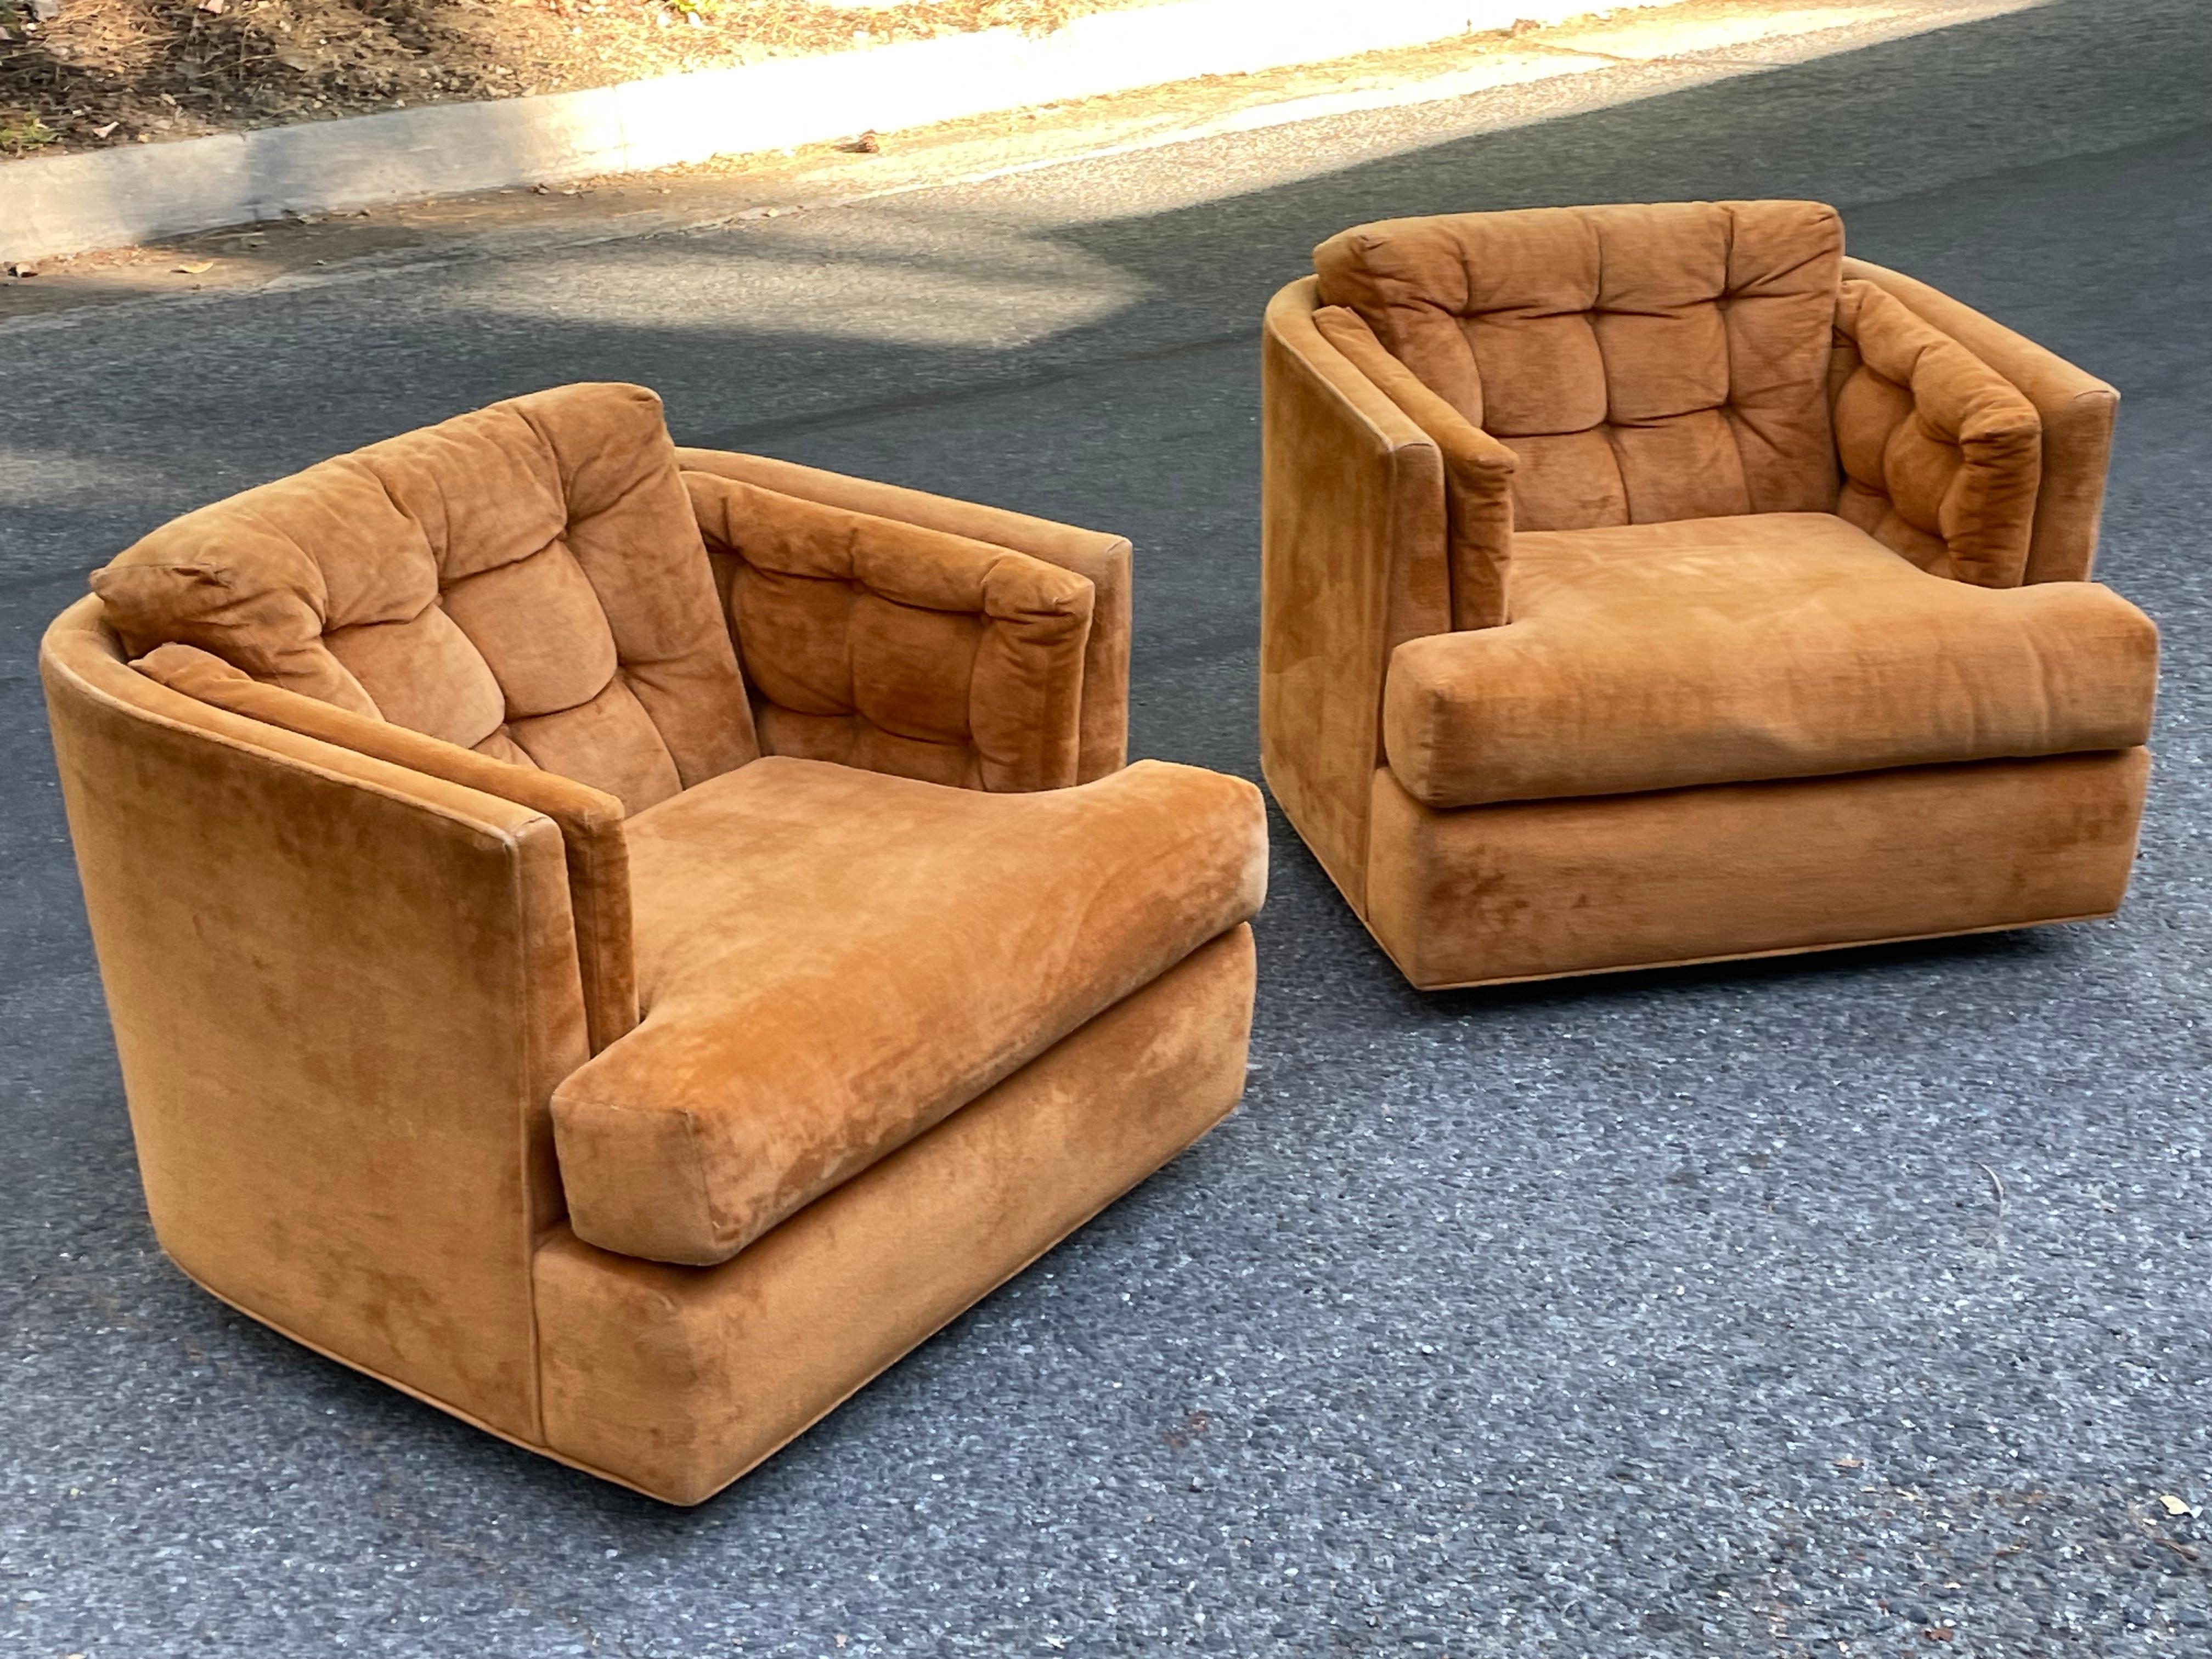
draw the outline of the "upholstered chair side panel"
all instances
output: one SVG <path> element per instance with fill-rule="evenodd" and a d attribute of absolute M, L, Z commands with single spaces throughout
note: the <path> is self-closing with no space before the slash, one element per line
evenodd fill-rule
<path fill-rule="evenodd" d="M 1834 495 L 1834 459 L 1824 390 L 1830 326 L 1843 242 L 1835 210 L 1818 203 L 1775 201 L 1633 204 L 1452 215 L 1362 225 L 1325 241 L 1314 254 L 1323 301 L 1356 310 L 1392 353 L 1467 419 L 1504 441 L 1520 459 L 1513 485 L 1516 521 L 1525 530 L 1577 529 L 1752 513 L 1826 510 Z"/>
<path fill-rule="evenodd" d="M 1086 578 L 1014 550 L 794 497 L 717 474 L 690 473 L 684 477 L 710 550 L 725 559 L 731 620 L 766 750 L 969 788 L 1011 793 L 1072 786 L 1079 772 L 1083 677 L 1094 592 Z"/>
<path fill-rule="evenodd" d="M 136 670 L 179 692 L 231 712 L 525 806 L 550 817 L 562 831 L 592 1051 L 598 1052 L 635 1025 L 639 1009 L 631 938 L 631 898 L 622 804 L 612 797 L 554 773 L 455 746 L 389 721 L 363 717 L 343 708 L 255 680 L 209 653 L 182 644 L 168 644 L 131 664 Z"/>
<path fill-rule="evenodd" d="M 2040 422 L 2033 405 L 2003 378 L 1880 288 L 1854 280 L 1840 289 L 1828 379 L 1838 448 L 1844 476 L 1835 508 L 1838 514 L 1917 565 L 1939 576 L 1990 587 L 2018 586 L 2027 569 L 2041 460 Z"/>
<path fill-rule="evenodd" d="M 2148 766 L 2147 750 L 1910 768 L 1842 777 L 1725 785 L 1593 799 L 1535 801 L 1438 811 L 1420 805 L 1386 771 L 1376 775 L 1376 816 L 1368 921 L 1376 936 L 1416 987 L 1434 988 L 1796 951 L 2104 916 L 2120 906 L 2129 878 Z"/>
<path fill-rule="evenodd" d="M 1269 786 L 1304 840 L 1356 908 L 1364 902 L 1371 775 L 1382 761 L 1381 708 L 1387 661 L 1399 642 L 1452 628 L 1444 464 L 1436 443 L 1323 337 L 1314 323 L 1317 284 L 1309 277 L 1282 289 L 1267 307 L 1262 337 L 1262 544 L 1260 716 L 1262 763 Z"/>
<path fill-rule="evenodd" d="M 1956 342 L 2025 395 L 2039 413 L 2042 427 L 2041 469 L 2025 579 L 2028 583 L 2087 580 L 2092 575 L 2119 393 L 2112 386 L 1923 282 L 1869 262 L 1846 258 L 1843 276 L 1878 286 Z"/>
<path fill-rule="evenodd" d="M 990 507 L 755 455 L 679 447 L 676 453 L 681 468 L 751 483 L 787 496 L 1015 550 L 1088 579 L 1094 591 L 1091 630 L 1084 654 L 1079 783 L 1105 775 L 1126 763 L 1129 653 L 1131 640 L 1131 546 L 1127 538 Z"/>
<path fill-rule="evenodd" d="M 131 672 L 88 599 L 50 629 L 41 656 L 61 781 L 156 1236 L 184 1268 L 216 1293 L 293 1336 L 518 1438 L 540 1437 L 529 1258 L 536 1234 L 562 1214 L 546 1107 L 555 1083 L 585 1060 L 586 1030 L 561 836 L 550 820 L 527 809 L 214 708 Z"/>
<path fill-rule="evenodd" d="M 723 1266 L 702 1271 L 608 1254 L 560 1231 L 538 1255 L 548 1444 L 556 1453 L 672 1504 L 698 1504 L 809 1426 L 865 1382 L 1075 1230 L 1228 1114 L 1243 1090 L 1254 978 L 1251 931 L 1239 926 L 1086 1024 L 945 1121 L 812 1204 Z"/>
<path fill-rule="evenodd" d="M 1355 312 L 1334 306 L 1313 313 L 1322 336 L 1434 441 L 1443 461 L 1453 626 L 1459 630 L 1498 626 L 1508 619 L 1507 600 L 1513 532 L 1511 479 L 1517 463 L 1512 451 L 1469 422 L 1387 351 Z"/>

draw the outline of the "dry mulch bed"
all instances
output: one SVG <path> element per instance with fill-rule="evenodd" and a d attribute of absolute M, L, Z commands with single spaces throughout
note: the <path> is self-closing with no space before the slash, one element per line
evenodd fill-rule
<path fill-rule="evenodd" d="M 0 157 L 166 139 L 441 102 L 520 96 L 888 42 L 1006 26 L 1042 34 L 1077 15 L 1146 3 L 1142 0 L 898 0 L 884 5 L 836 0 L 0 0 Z"/>

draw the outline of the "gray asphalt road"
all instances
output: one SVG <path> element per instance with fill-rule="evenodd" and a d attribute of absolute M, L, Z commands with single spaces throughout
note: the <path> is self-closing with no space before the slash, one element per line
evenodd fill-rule
<path fill-rule="evenodd" d="M 1515 128 L 1478 103 L 1293 127 L 708 234 L 0 330 L 0 577 L 5 1048 L 0 1066 L 0 1650 L 12 1656 L 1123 1654 L 1182 1648 L 1243 1654 L 2176 1656 L 2212 1652 L 2212 1528 L 2158 1501 L 2212 1502 L 2212 1204 L 2208 1204 L 2206 523 L 2212 520 L 2212 15 L 2194 0 L 2070 0 L 1926 37 Z M 1855 250 L 1936 280 L 2118 383 L 2128 395 L 2102 573 L 2167 630 L 2160 769 L 2134 900 L 2119 921 L 2041 934 L 1428 999 L 1401 987 L 1289 835 L 1279 832 L 1250 1096 L 1231 1124 L 718 1502 L 674 1513 L 508 1449 L 288 1345 L 205 1298 L 161 1261 L 145 1224 L 29 668 L 37 629 L 109 553 L 169 514 L 364 441 L 555 380 L 632 378 L 665 393 L 678 432 L 1128 531 L 1141 549 L 1134 725 L 1139 750 L 1255 774 L 1255 316 L 1331 231 L 1382 216 L 1534 203 L 1765 194 L 1821 196 L 1844 206 Z"/>

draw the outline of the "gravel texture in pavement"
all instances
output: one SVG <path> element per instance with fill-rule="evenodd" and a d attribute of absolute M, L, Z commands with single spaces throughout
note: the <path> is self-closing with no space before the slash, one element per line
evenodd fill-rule
<path fill-rule="evenodd" d="M 1693 1656 L 2188 1656 L 2212 1650 L 2212 1347 L 2205 996 L 2212 945 L 2204 529 L 2212 520 L 2212 14 L 2193 0 L 2063 0 L 1917 38 L 1687 88 L 1626 66 L 1606 101 L 1534 91 L 1299 125 L 730 228 L 268 293 L 138 304 L 0 325 L 0 626 L 5 629 L 0 933 L 0 1651 L 39 1659 L 183 1655 L 606 1656 L 1224 1653 L 1689 1659 Z M 2116 921 L 2015 936 L 1442 997 L 1407 991 L 1279 823 L 1249 1098 L 1224 1128 L 716 1502 L 678 1513 L 515 1450 L 295 1347 L 201 1295 L 160 1258 L 147 1226 L 30 667 L 37 632 L 98 562 L 168 514 L 364 441 L 548 382 L 619 377 L 660 389 L 678 432 L 1128 532 L 1139 547 L 1135 749 L 1255 775 L 1256 316 L 1326 234 L 1380 216 L 1543 202 L 1812 195 L 1843 207 L 1855 251 L 1932 279 L 2120 385 L 2126 395 L 2101 573 L 2166 630 L 2158 772 L 2134 898 Z"/>

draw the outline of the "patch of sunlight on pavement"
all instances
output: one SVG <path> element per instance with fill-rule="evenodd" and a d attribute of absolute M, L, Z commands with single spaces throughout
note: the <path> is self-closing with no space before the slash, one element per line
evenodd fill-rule
<path fill-rule="evenodd" d="M 94 506 L 122 495 L 164 486 L 169 482 L 163 469 L 116 459 L 72 453 L 58 459 L 56 452 L 16 441 L 0 443 L 0 509 L 70 509 Z"/>
<path fill-rule="evenodd" d="M 1026 176 L 1042 188 L 1054 169 L 1237 133 L 1255 133 L 1382 110 L 1461 104 L 1439 119 L 1456 135 L 1510 130 L 2039 7 L 2049 0 L 1841 0 L 1778 9 L 1763 0 L 1693 0 L 1657 14 L 1562 24 L 1500 40 L 1473 63 L 1428 78 L 1394 80 L 1345 60 L 1346 90 L 1237 107 L 1214 117 L 1097 134 L 1115 140 L 1012 162 L 910 178 L 879 189 L 825 195 L 747 224 L 732 216 L 685 228 L 734 233 L 723 254 L 746 290 L 744 314 L 702 314 L 702 331 L 873 340 L 888 344 L 1002 349 L 1026 346 L 1103 319 L 1146 297 L 1148 287 L 1125 270 L 1051 238 L 1070 223 L 1094 217 L 1037 188 L 1035 198 L 951 208 L 941 201 L 886 217 L 890 200 Z M 592 285 L 553 289 L 490 265 L 472 283 L 471 304 L 574 323 L 617 324 L 662 314 L 666 273 L 643 236 L 599 244 Z M 1434 123 L 1395 142 L 1316 144 L 1309 156 L 1273 168 L 1273 182 L 1334 171 L 1356 150 L 1361 161 L 1441 141 Z M 875 264 L 884 268 L 886 303 L 872 312 L 827 311 L 817 302 L 824 268 Z M 1255 186 L 1243 173 L 1194 173 L 1176 193 L 1186 206 L 1234 197 Z M 313 287 L 349 275 L 304 273 L 283 280 L 283 287 Z M 869 216 L 835 211 L 866 202 L 878 208 Z"/>
<path fill-rule="evenodd" d="M 1017 348 L 1111 315 L 1143 298 L 1147 286 L 1107 259 L 1041 236 L 1047 227 L 1010 223 L 1002 216 L 942 210 L 903 214 L 887 203 L 875 215 L 811 214 L 765 223 L 724 252 L 718 262 L 725 276 L 742 283 L 747 302 L 741 319 L 709 310 L 697 319 L 701 330 L 939 347 Z M 498 307 L 506 289 L 515 308 L 538 319 L 617 325 L 645 317 L 665 327 L 668 272 L 652 246 L 640 242 L 629 259 L 621 244 L 596 249 L 592 283 L 560 289 L 540 283 L 526 267 L 488 267 L 470 302 Z M 843 275 L 872 264 L 882 268 L 884 303 L 866 312 L 826 307 L 821 302 L 826 266 Z"/>
<path fill-rule="evenodd" d="M 1625 18 L 1591 27 L 1563 26 L 1554 35 L 1562 48 L 1601 57 L 1649 61 L 1757 43 L 1773 39 L 1910 17 L 1917 9 L 1908 4 L 1875 4 L 1810 6 L 1796 10 L 1747 12 L 1734 15 L 1668 18 L 1644 23 Z M 2040 0 L 2018 0 L 2001 9 L 2015 11 Z"/>

